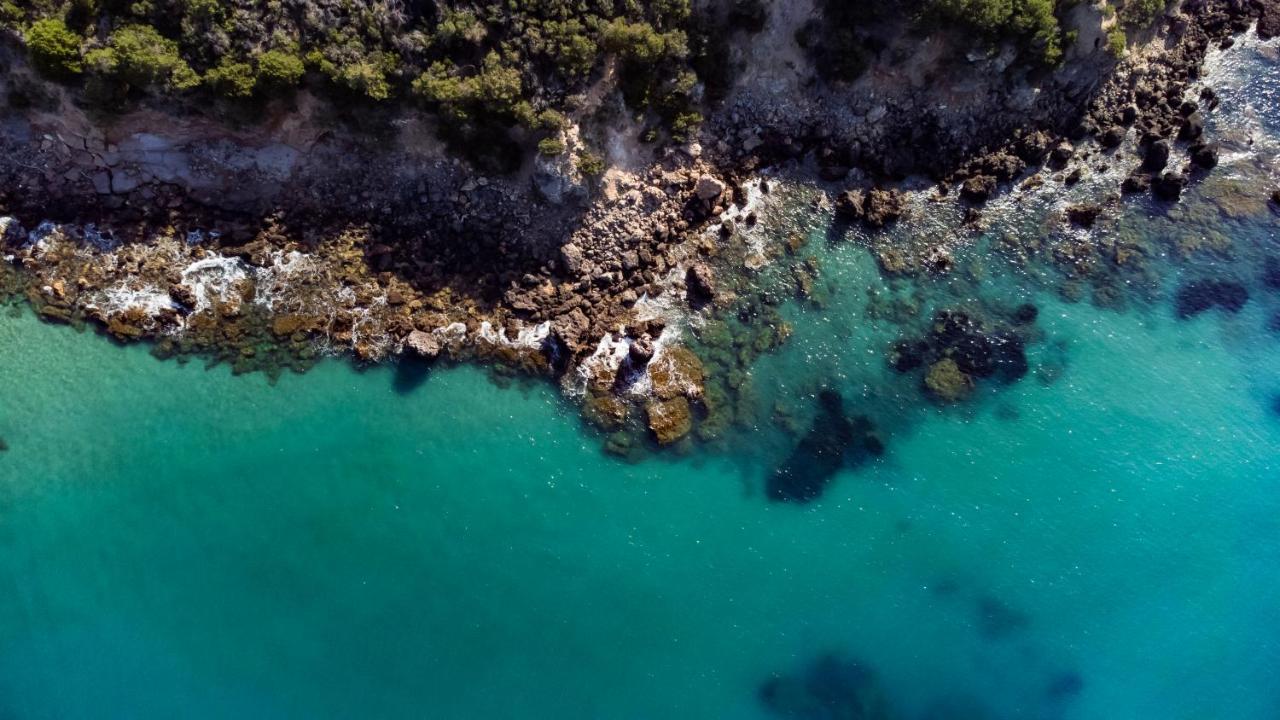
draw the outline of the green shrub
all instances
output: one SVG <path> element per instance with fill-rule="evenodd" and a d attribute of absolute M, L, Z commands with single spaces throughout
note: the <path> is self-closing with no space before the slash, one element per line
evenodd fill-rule
<path fill-rule="evenodd" d="M 305 73 L 305 66 L 302 60 L 296 54 L 283 50 L 267 50 L 256 57 L 257 70 L 257 79 L 262 85 L 279 88 L 296 86 L 300 81 Z"/>
<path fill-rule="evenodd" d="M 132 87 L 183 90 L 191 89 L 199 85 L 201 79 L 180 56 L 177 43 L 159 34 L 154 28 L 144 25 L 127 25 L 113 32 L 109 38 L 107 46 L 90 51 L 86 56 L 86 62 L 94 73 L 120 81 Z"/>
<path fill-rule="evenodd" d="M 598 176 L 603 174 L 606 169 L 604 159 L 597 154 L 585 149 L 578 151 L 576 162 L 576 166 L 578 171 L 584 175 L 591 176 Z"/>
<path fill-rule="evenodd" d="M 1119 14 L 1122 22 L 1127 26 L 1135 28 L 1149 26 L 1168 4 L 1167 0 L 1125 0 Z"/>
<path fill-rule="evenodd" d="M 1108 30 L 1106 37 L 1108 51 L 1114 56 L 1118 58 L 1123 57 L 1126 52 L 1127 46 L 1127 39 L 1126 34 L 1122 28 L 1117 25 Z"/>
<path fill-rule="evenodd" d="M 565 152 L 566 148 L 564 142 L 557 137 L 547 137 L 538 142 L 538 150 L 541 155 L 549 157 L 559 156 Z"/>
<path fill-rule="evenodd" d="M 64 78 L 80 74 L 84 69 L 80 52 L 80 38 L 60 19 L 45 19 L 33 23 L 26 33 L 25 38 L 32 60 L 37 69 L 48 76 Z"/>
<path fill-rule="evenodd" d="M 220 64 L 207 72 L 204 78 L 205 83 L 223 96 L 241 99 L 251 97 L 254 93 L 257 83 L 257 77 L 253 67 L 247 63 L 234 61 L 229 58 L 225 58 Z"/>

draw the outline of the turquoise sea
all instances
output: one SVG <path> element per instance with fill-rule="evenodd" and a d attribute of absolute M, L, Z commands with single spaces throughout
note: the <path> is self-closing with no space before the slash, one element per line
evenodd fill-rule
<path fill-rule="evenodd" d="M 717 449 L 630 464 L 609 456 L 550 385 L 497 386 L 480 368 L 436 369 L 415 385 L 388 366 L 360 371 L 338 358 L 270 386 L 263 377 L 156 360 L 144 349 L 40 323 L 27 310 L 0 314 L 0 561 L 0 718 L 804 718 L 1269 720 L 1280 716 L 1280 293 L 1259 280 L 1280 239 L 1271 209 L 1219 214 L 1211 200 L 1237 186 L 1203 182 L 1179 211 L 1129 201 L 1094 233 L 1146 227 L 1159 279 L 1102 306 L 1063 292 L 1047 270 L 989 261 L 974 271 L 994 235 L 1048 209 L 992 208 L 993 232 L 956 257 L 966 281 L 887 282 L 857 237 L 824 242 L 825 219 L 811 219 L 826 307 L 790 302 L 780 310 L 796 329 L 791 341 L 752 370 L 762 421 Z M 1031 372 L 1015 384 L 983 384 L 973 402 L 946 409 L 921 400 L 916 381 L 886 368 L 885 348 L 909 327 L 868 317 L 869 290 L 922 297 L 925 307 L 1038 305 L 1041 339 L 1027 347 Z M 798 441 L 769 420 L 771 409 L 790 403 L 808 424 L 819 389 L 839 391 L 848 409 L 870 414 L 886 438 L 884 456 L 840 472 L 812 504 L 769 502 L 763 484 Z M 1280 120 L 1275 49 L 1246 42 L 1215 70 L 1224 105 L 1214 128 L 1224 143 L 1223 178 L 1276 178 L 1268 143 Z M 1216 309 L 1182 321 L 1172 309 L 1177 287 L 1208 276 L 1244 283 L 1250 299 L 1237 314 Z M 1231 248 L 1178 255 L 1173 237 L 1229 237 Z"/>

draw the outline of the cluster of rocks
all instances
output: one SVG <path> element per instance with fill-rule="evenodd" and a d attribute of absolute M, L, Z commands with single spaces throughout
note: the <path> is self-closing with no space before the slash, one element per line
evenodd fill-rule
<path fill-rule="evenodd" d="M 766 484 L 766 493 L 770 500 L 778 502 L 809 503 L 819 498 L 837 473 L 846 468 L 855 468 L 884 453 L 885 447 L 871 420 L 865 415 L 849 416 L 846 411 L 843 398 L 836 391 L 824 390 L 818 394 L 818 411 L 812 426 L 789 456 L 771 473 Z"/>
<path fill-rule="evenodd" d="M 944 310 L 937 313 L 927 334 L 919 338 L 899 340 L 891 349 L 888 360 L 892 368 L 902 374 L 924 369 L 920 387 L 928 396 L 940 402 L 953 403 L 967 399 L 973 392 L 979 379 L 993 378 L 1006 382 L 1014 382 L 1027 374 L 1028 366 L 1025 349 L 1030 331 L 1037 319 L 1038 312 L 1034 305 L 1026 304 L 1013 311 L 1010 325 L 1001 324 L 989 329 L 982 320 L 960 310 Z"/>

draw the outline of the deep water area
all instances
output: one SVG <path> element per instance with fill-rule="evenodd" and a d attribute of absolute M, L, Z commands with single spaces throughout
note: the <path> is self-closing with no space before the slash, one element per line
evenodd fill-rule
<path fill-rule="evenodd" d="M 957 204 L 914 192 L 908 217 L 884 232 L 840 225 L 814 186 L 775 177 L 746 251 L 774 259 L 743 273 L 751 288 L 733 309 L 692 328 L 689 338 L 716 378 L 708 400 L 733 404 L 732 419 L 687 448 L 617 458 L 548 383 L 498 383 L 477 367 L 355 366 L 336 358 L 276 381 L 153 358 L 146 349 L 43 323 L 18 305 L 0 314 L 0 718 L 783 718 L 847 720 L 1071 719 L 1269 720 L 1280 716 L 1280 214 L 1267 198 L 1280 181 L 1280 66 L 1276 47 L 1250 37 L 1211 60 L 1206 76 L 1222 102 L 1207 131 L 1222 146 L 1220 167 L 1192 182 L 1178 205 L 1118 194 L 1133 159 L 1100 152 L 1078 184 L 1055 180 L 995 199 L 975 222 Z M 889 252 L 942 237 L 948 250 L 910 273 Z M 1101 207 L 1091 228 L 1071 222 L 1067 208 L 1087 202 Z"/>

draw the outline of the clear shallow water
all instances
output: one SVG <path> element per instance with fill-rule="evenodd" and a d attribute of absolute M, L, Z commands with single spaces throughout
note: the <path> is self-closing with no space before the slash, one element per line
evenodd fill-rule
<path fill-rule="evenodd" d="M 389 367 L 359 373 L 337 360 L 269 387 L 261 378 L 155 361 L 144 352 L 18 316 L 0 315 L 0 488 L 0 718 L 353 717 L 766 718 L 761 683 L 802 671 L 824 652 L 855 659 L 874 671 L 899 718 L 1273 718 L 1280 714 L 1280 420 L 1272 408 L 1280 388 L 1280 339 L 1266 327 L 1280 300 L 1257 286 L 1258 257 L 1276 248 L 1272 216 L 1171 222 L 1136 204 L 1126 211 L 1160 233 L 1216 229 L 1237 239 L 1235 248 L 1160 266 L 1171 281 L 1120 312 L 1062 300 L 1053 280 L 989 263 L 983 282 L 929 288 L 925 304 L 1037 302 L 1044 339 L 1029 349 L 1034 369 L 1062 354 L 1059 379 L 984 389 L 974 404 L 943 410 L 918 401 L 913 384 L 887 371 L 882 352 L 905 328 L 866 320 L 866 286 L 882 284 L 871 256 L 854 242 L 812 243 L 832 292 L 825 310 L 786 306 L 796 334 L 752 373 L 764 421 L 746 440 L 755 452 L 626 464 L 608 458 L 546 386 L 498 388 L 476 369 L 440 370 L 406 393 Z M 886 430 L 886 457 L 838 476 L 818 503 L 805 506 L 771 504 L 761 495 L 762 480 L 795 441 L 768 425 L 769 409 L 781 400 L 808 409 L 813 391 L 838 388 L 852 410 L 871 412 Z M 1177 276 L 1246 278 L 1253 298 L 1241 313 L 1175 321 L 1167 297 Z"/>

